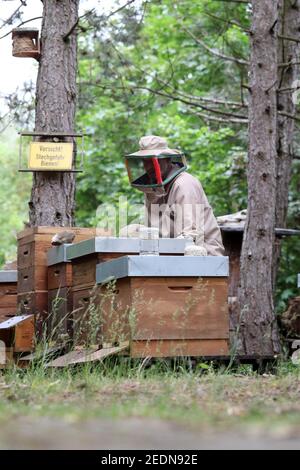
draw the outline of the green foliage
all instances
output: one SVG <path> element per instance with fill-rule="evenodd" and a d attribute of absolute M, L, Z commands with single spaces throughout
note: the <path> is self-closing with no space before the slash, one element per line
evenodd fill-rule
<path fill-rule="evenodd" d="M 78 124 L 91 134 L 87 147 L 86 173 L 79 178 L 77 193 L 77 221 L 85 225 L 95 223 L 97 206 L 101 204 L 116 204 L 121 194 L 127 196 L 130 202 L 142 202 L 142 194 L 130 188 L 122 159 L 123 154 L 137 149 L 139 139 L 142 135 L 150 133 L 167 137 L 171 147 L 180 148 L 186 153 L 190 171 L 200 180 L 216 215 L 238 211 L 247 206 L 247 184 L 246 171 L 247 149 L 247 127 L 238 123 L 230 124 L 230 114 L 245 115 L 243 107 L 229 107 L 216 102 L 229 101 L 236 103 L 247 101 L 247 69 L 240 64 L 220 58 L 220 55 L 245 60 L 249 57 L 248 31 L 250 27 L 250 11 L 248 6 L 242 4 L 201 0 L 197 2 L 164 0 L 149 2 L 138 10 L 133 7 L 127 8 L 106 23 L 99 23 L 97 30 L 80 37 L 79 83 L 80 93 Z M 281 312 L 285 308 L 288 298 L 296 294 L 296 274 L 299 269 L 299 244 L 295 238 L 282 241 L 282 256 L 277 293 L 277 310 Z M 291 187 L 289 227 L 300 227 L 297 174 L 297 163 Z M 217 51 L 218 56 L 211 51 Z"/>
<path fill-rule="evenodd" d="M 196 114 L 204 109 L 189 104 L 192 96 L 197 104 L 198 97 L 239 101 L 241 92 L 240 83 L 242 71 L 234 63 L 221 60 L 198 45 L 189 33 L 204 39 L 209 47 L 219 47 L 225 55 L 248 55 L 248 39 L 246 33 L 240 28 L 226 21 L 233 17 L 246 28 L 249 22 L 245 5 L 227 6 L 204 0 L 197 2 L 184 1 L 176 2 L 166 0 L 162 2 L 149 2 L 143 12 L 128 8 L 107 24 L 80 39 L 79 89 L 80 93 L 78 124 L 91 134 L 87 147 L 86 173 L 79 178 L 77 194 L 77 215 L 79 223 L 90 224 L 94 222 L 97 205 L 105 203 L 115 203 L 121 194 L 126 195 L 133 202 L 142 202 L 142 195 L 130 188 L 122 159 L 123 154 L 137 149 L 140 136 L 150 133 L 167 137 L 171 146 L 183 149 L 187 155 L 190 171 L 200 179 L 216 214 L 238 210 L 246 206 L 246 179 L 245 172 L 246 138 L 244 129 L 237 125 L 234 129 L 228 126 L 225 119 L 223 125 L 206 119 Z M 216 21 L 216 15 L 222 19 Z M 185 96 L 189 97 L 185 103 Z"/>
<path fill-rule="evenodd" d="M 18 173 L 18 149 L 15 135 L 11 130 L 7 130 L 4 134 L 0 136 L 0 159 L 1 173 L 0 196 L 0 224 L 1 228 L 0 237 L 0 266 L 6 262 L 16 259 L 16 233 L 23 228 L 23 223 L 28 219 L 27 211 L 28 197 L 30 193 L 31 177 L 24 173 Z"/>
<path fill-rule="evenodd" d="M 86 30 L 79 33 L 79 58 L 78 77 L 79 97 L 77 117 L 77 126 L 87 132 L 86 147 L 85 173 L 78 175 L 76 221 L 78 225 L 91 226 L 97 224 L 97 206 L 119 203 L 120 196 L 127 196 L 130 204 L 143 202 L 143 194 L 130 188 L 122 156 L 137 149 L 139 138 L 147 133 L 167 136 L 171 147 L 180 148 L 186 153 L 190 172 L 199 178 L 216 215 L 238 211 L 247 205 L 246 161 L 247 157 L 247 126 L 230 122 L 230 115 L 246 116 L 245 106 L 228 106 L 223 102 L 246 103 L 248 98 L 246 86 L 248 81 L 247 68 L 219 56 L 248 60 L 249 54 L 250 7 L 244 4 L 206 0 L 152 0 L 139 6 L 131 5 L 106 21 L 94 15 L 86 16 Z M 3 174 L 0 189 L 1 214 L 0 263 L 15 256 L 15 232 L 22 227 L 22 221 L 27 219 L 27 203 L 30 192 L 30 176 L 16 172 L 17 151 L 14 140 L 8 141 L 6 135 L 0 139 L 0 159 Z M 296 275 L 299 270 L 300 245 L 296 237 L 282 241 L 282 255 L 277 293 L 277 311 L 283 311 L 290 296 L 297 295 Z M 299 160 L 294 163 L 290 195 L 289 228 L 300 227 L 299 208 Z"/>

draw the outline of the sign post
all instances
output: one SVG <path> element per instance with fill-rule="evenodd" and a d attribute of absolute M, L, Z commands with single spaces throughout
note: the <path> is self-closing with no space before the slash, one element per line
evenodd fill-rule
<path fill-rule="evenodd" d="M 83 172 L 83 160 L 84 144 L 83 140 L 84 134 L 58 133 L 48 133 L 22 132 L 20 134 L 19 163 L 19 172 L 41 172 L 45 171 L 60 172 Z M 25 162 L 25 157 L 23 156 L 22 143 L 22 136 L 33 136 L 35 140 L 29 143 L 29 152 L 27 162 L 27 167 L 24 168 Z M 81 156 L 79 165 L 76 169 L 76 162 L 74 161 L 75 147 L 75 138 L 81 138 Z"/>

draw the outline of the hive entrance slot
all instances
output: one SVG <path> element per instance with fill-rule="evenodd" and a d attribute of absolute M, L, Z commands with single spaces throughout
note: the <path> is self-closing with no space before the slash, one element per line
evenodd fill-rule
<path fill-rule="evenodd" d="M 182 292 L 190 290 L 194 287 L 191 286 L 168 286 L 168 289 L 175 292 Z"/>

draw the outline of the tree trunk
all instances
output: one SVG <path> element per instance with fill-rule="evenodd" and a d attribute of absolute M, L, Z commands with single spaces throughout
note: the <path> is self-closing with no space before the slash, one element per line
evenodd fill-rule
<path fill-rule="evenodd" d="M 288 205 L 289 186 L 291 175 L 293 152 L 294 120 L 288 117 L 279 114 L 277 120 L 277 159 L 276 174 L 277 178 L 276 199 L 276 213 L 275 222 L 277 227 L 286 227 L 286 221 Z M 278 111 L 290 115 L 294 115 L 296 110 L 296 94 L 293 93 L 293 87 L 300 86 L 299 73 L 299 67 L 295 65 L 288 67 L 278 67 L 278 90 L 277 107 Z M 280 0 L 280 11 L 278 28 L 278 32 L 281 36 L 286 37 L 293 38 L 300 41 L 300 0 Z M 281 63 L 297 62 L 299 57 L 300 45 L 298 42 L 280 38 L 278 40 L 278 61 Z M 275 288 L 280 252 L 280 243 L 278 239 L 276 246 L 275 244 L 274 257 L 273 280 Z"/>
<path fill-rule="evenodd" d="M 277 324 L 275 319 L 272 290 L 272 267 L 275 224 L 276 176 L 276 121 L 277 117 L 276 102 L 277 54 L 277 36 L 278 0 L 252 0 L 253 15 L 251 33 L 249 125 L 248 182 L 248 210 L 241 257 L 241 285 L 239 294 L 240 316 L 240 341 L 238 347 L 238 352 L 247 356 L 266 357 L 272 356 L 280 351 L 280 347 Z"/>
<path fill-rule="evenodd" d="M 77 45 L 76 29 L 74 28 L 68 37 L 64 39 L 64 35 L 68 33 L 75 24 L 78 18 L 78 12 L 79 0 L 43 0 L 44 9 L 41 35 L 42 49 L 37 81 L 35 132 L 74 132 L 74 123 L 76 100 Z M 33 178 L 33 185 L 29 207 L 30 225 L 69 226 L 74 225 L 75 173 L 65 172 L 35 172 Z"/>

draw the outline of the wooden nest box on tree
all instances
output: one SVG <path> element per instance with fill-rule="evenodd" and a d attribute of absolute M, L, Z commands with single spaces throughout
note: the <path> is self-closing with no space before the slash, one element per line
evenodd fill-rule
<path fill-rule="evenodd" d="M 40 51 L 40 42 L 39 33 L 38 29 L 34 28 L 16 28 L 12 30 L 12 39 L 13 43 L 12 48 L 12 55 L 15 57 L 30 57 L 39 60 L 41 52 Z"/>

